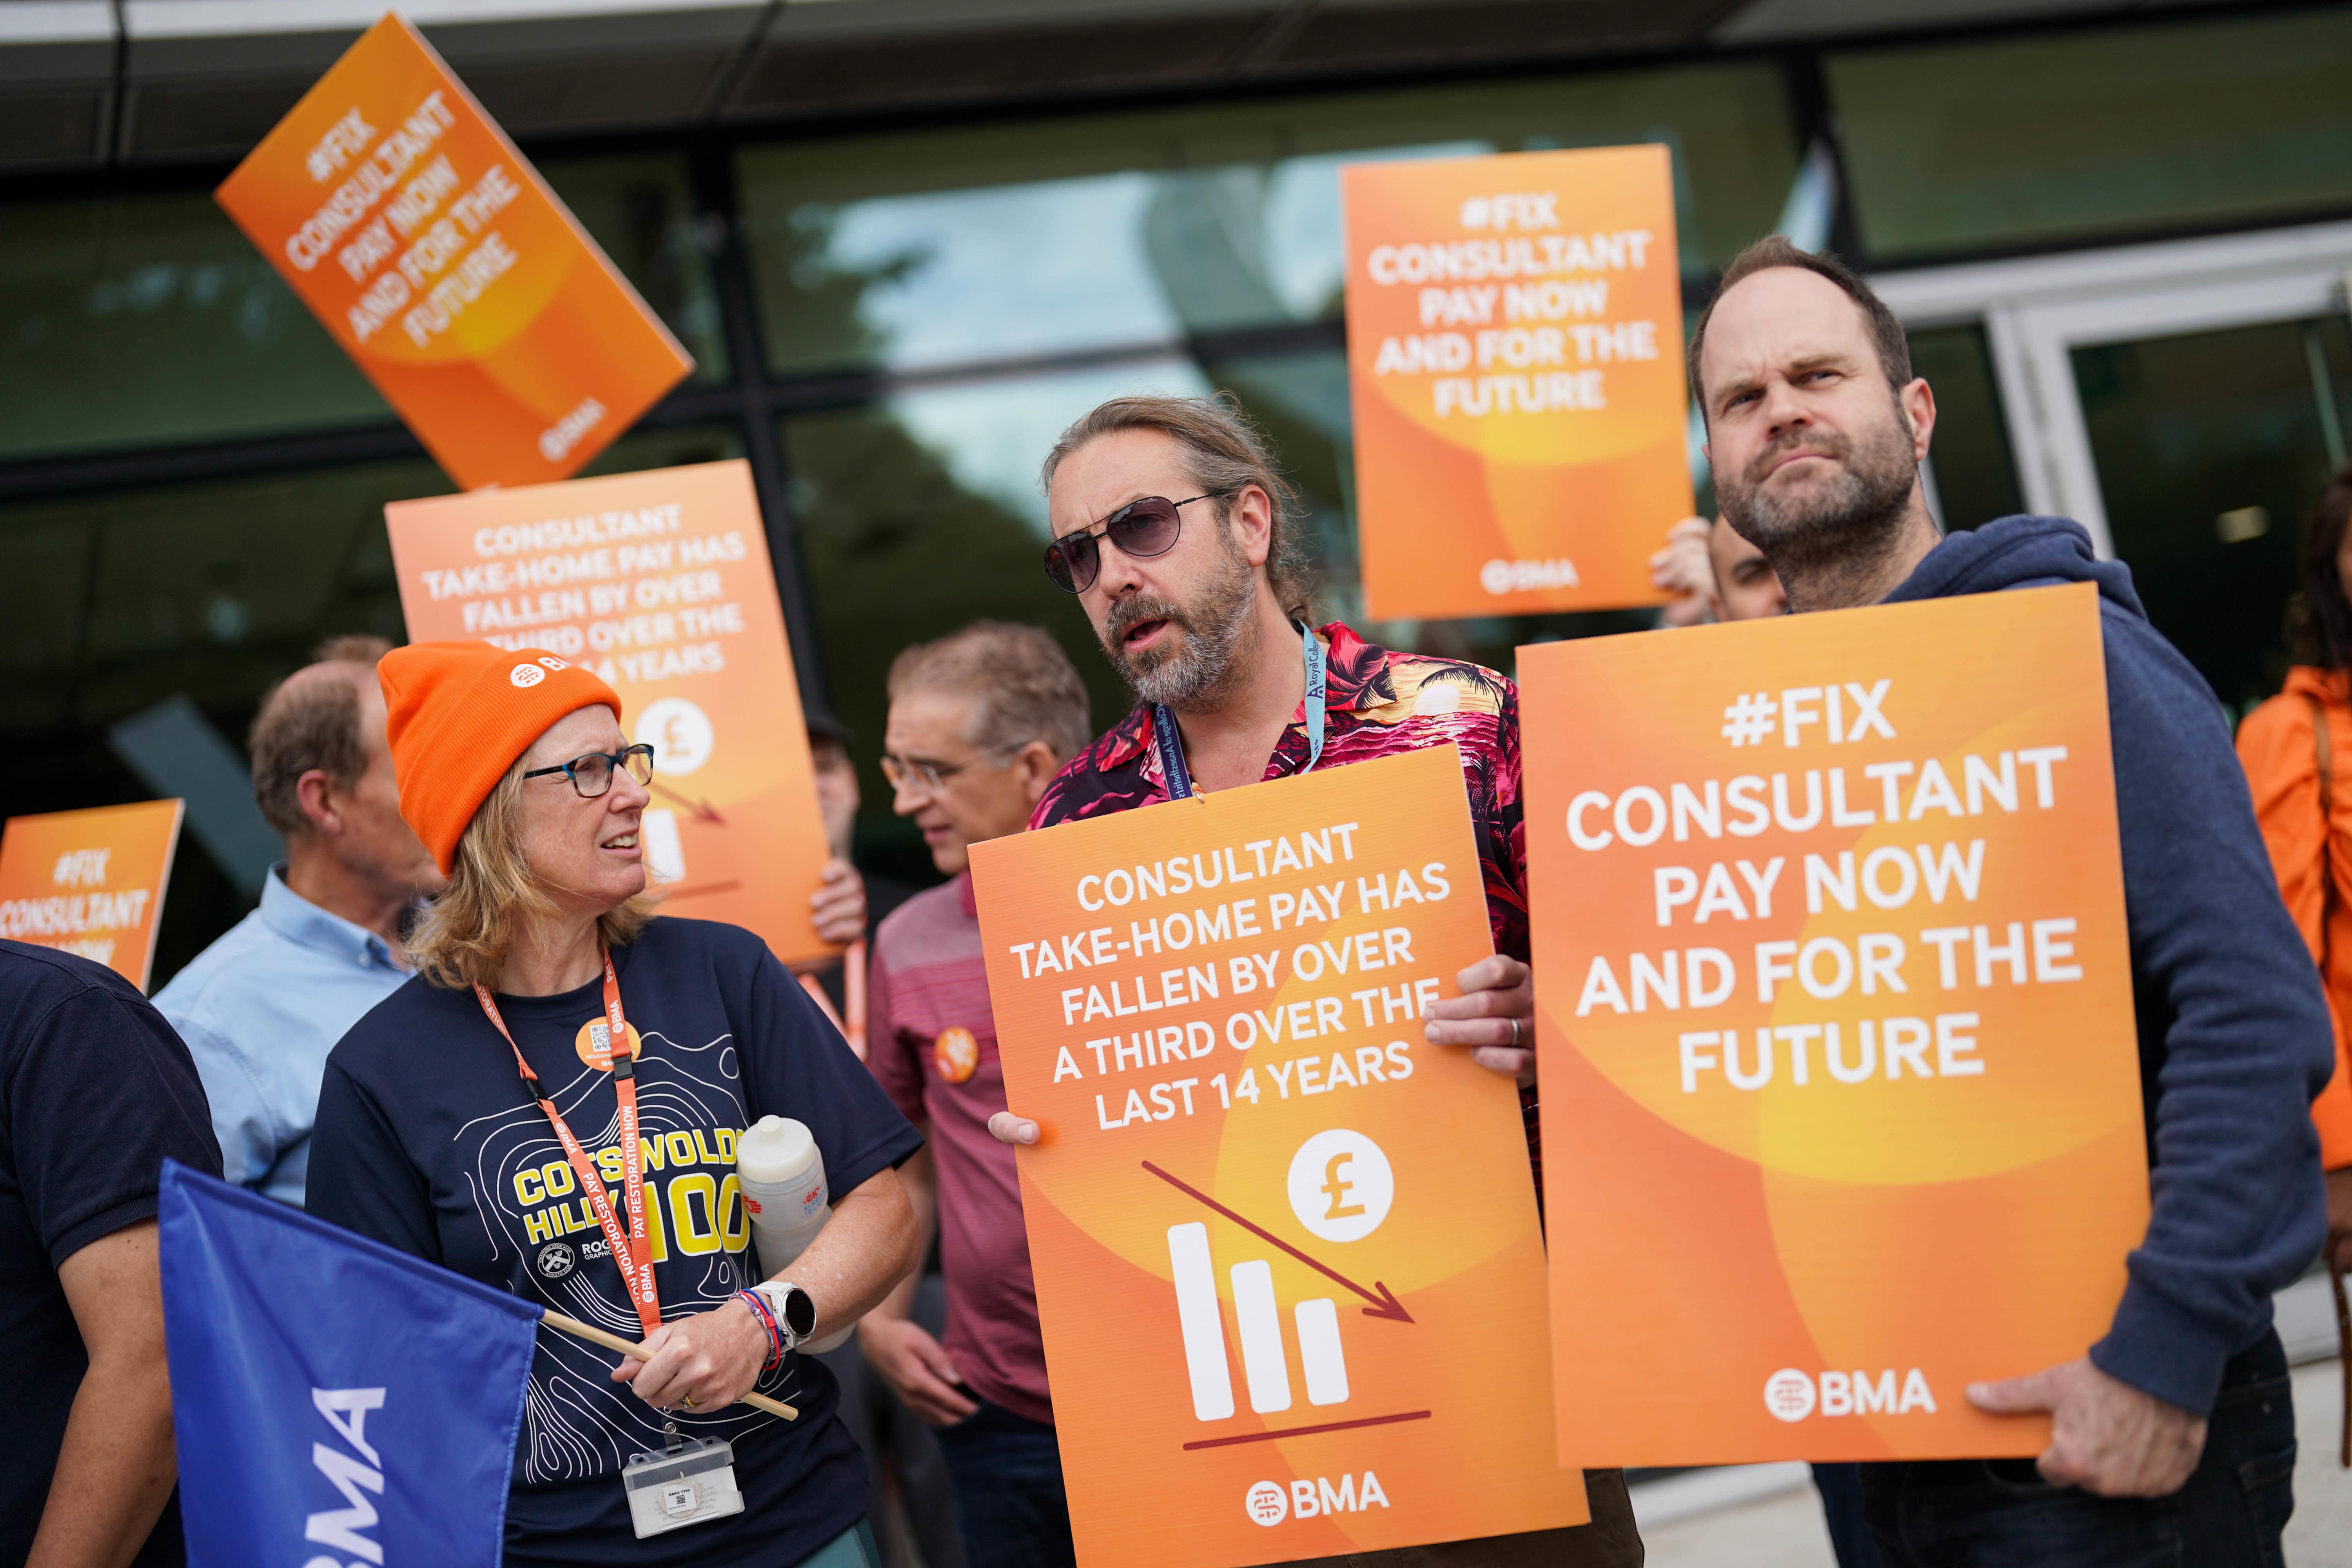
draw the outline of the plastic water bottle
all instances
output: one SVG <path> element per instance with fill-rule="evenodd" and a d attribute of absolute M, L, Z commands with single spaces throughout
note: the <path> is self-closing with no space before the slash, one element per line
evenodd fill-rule
<path fill-rule="evenodd" d="M 738 1138 L 738 1176 L 750 1218 L 758 1268 L 756 1278 L 769 1280 L 784 1271 L 821 1230 L 831 1215 L 823 1156 L 807 1127 L 797 1121 L 769 1114 Z M 845 1342 L 853 1329 L 846 1327 L 830 1337 L 800 1346 L 803 1351 L 828 1351 Z"/>

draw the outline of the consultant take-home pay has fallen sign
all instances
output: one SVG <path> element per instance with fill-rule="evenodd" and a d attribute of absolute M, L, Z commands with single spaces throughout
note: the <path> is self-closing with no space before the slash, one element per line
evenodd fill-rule
<path fill-rule="evenodd" d="M 1458 752 L 1446 744 L 976 844 L 972 872 L 1009 1103 L 1043 1125 L 1044 1142 L 1019 1151 L 1021 1194 L 1079 1563 L 1134 1568 L 1222 1568 L 1580 1523 L 1587 1516 L 1581 1472 L 1552 1462 L 1541 1240 L 1514 1086 L 1466 1057 L 1423 1044 L 1420 1018 L 1492 944 Z"/>

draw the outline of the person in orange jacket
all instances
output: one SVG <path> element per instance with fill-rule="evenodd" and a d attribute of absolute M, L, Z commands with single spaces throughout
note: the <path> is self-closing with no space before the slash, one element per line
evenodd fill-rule
<path fill-rule="evenodd" d="M 2352 1267 L 2352 465 L 2336 474 L 2307 521 L 2300 565 L 2301 589 L 2289 612 L 2296 658 L 2281 692 L 2249 713 L 2237 732 L 2237 750 L 2248 777 L 2257 816 L 2284 900 L 2321 972 L 2336 1027 L 2336 1071 L 2313 1107 L 2326 1173 L 2330 1243 L 2346 1267 Z"/>

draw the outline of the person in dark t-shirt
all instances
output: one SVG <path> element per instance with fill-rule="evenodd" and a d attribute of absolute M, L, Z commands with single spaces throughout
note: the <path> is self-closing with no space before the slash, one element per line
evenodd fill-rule
<path fill-rule="evenodd" d="M 97 963 L 43 947 L 0 940 L 0 1409 L 6 1410 L 7 1437 L 0 1443 L 0 1568 L 23 1564 L 38 1546 L 44 1563 L 163 1568 L 185 1560 L 173 1489 L 175 1468 L 162 1314 L 156 1220 L 160 1164 L 167 1157 L 215 1176 L 222 1168 L 202 1085 L 185 1044 L 127 980 Z"/>
<path fill-rule="evenodd" d="M 755 934 L 724 924 L 651 916 L 637 836 L 653 757 L 626 742 L 611 688 L 557 658 L 473 642 L 395 649 L 380 666 L 403 813 L 449 877 L 410 942 L 419 975 L 354 1025 L 327 1060 L 307 1198 L 311 1214 L 635 1341 L 649 1353 L 634 1361 L 543 1330 L 533 1361 L 506 1519 L 508 1564 L 690 1564 L 704 1568 L 874 1568 L 864 1462 L 838 1418 L 831 1373 L 795 1347 L 848 1327 L 914 1265 L 918 1230 L 895 1168 L 921 1144 L 816 1006 Z M 819 1235 L 782 1270 L 752 1265 L 750 1209 L 734 1168 L 738 1134 L 771 1113 L 805 1123 L 822 1153 L 834 1211 Z M 637 1540 L 621 1473 L 638 1453 L 661 1453 L 673 1428 L 679 1438 L 727 1441 L 743 1510 Z M 737 1403 L 754 1390 L 798 1411 L 790 1422 Z"/>

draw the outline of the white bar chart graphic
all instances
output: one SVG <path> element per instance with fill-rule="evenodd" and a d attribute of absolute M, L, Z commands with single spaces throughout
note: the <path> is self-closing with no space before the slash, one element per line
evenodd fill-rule
<path fill-rule="evenodd" d="M 1205 1224 L 1193 1222 L 1171 1226 L 1166 1233 L 1195 1417 L 1203 1422 L 1228 1419 L 1236 1410 L 1216 1282 Z M 1269 1261 L 1254 1259 L 1234 1264 L 1229 1274 L 1245 1382 L 1253 1412 L 1270 1415 L 1292 1408 L 1294 1393 Z M 1349 1398 L 1349 1383 L 1339 1328 L 1336 1301 L 1327 1297 L 1296 1302 L 1293 1311 L 1307 1403 L 1321 1407 L 1342 1403 Z"/>
<path fill-rule="evenodd" d="M 1205 1224 L 1196 1222 L 1171 1226 L 1168 1236 L 1180 1322 L 1196 1418 L 1206 1423 L 1232 1417 L 1235 1408 L 1225 1351 L 1219 1302 Z"/>
<path fill-rule="evenodd" d="M 1307 1400 L 1311 1405 L 1322 1406 L 1344 1403 L 1349 1397 L 1348 1375 L 1340 1342 L 1336 1302 L 1328 1297 L 1297 1302 L 1294 1313 Z"/>

